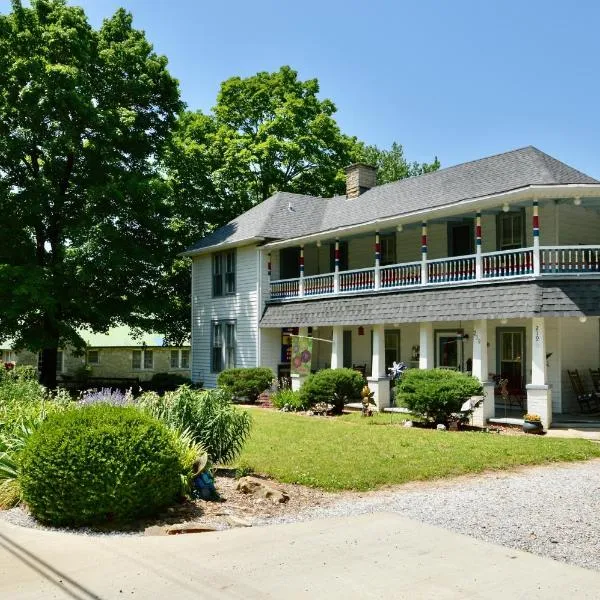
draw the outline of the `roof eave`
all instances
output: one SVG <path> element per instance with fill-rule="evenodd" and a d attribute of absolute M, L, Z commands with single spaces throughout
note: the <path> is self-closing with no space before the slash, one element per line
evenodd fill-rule
<path fill-rule="evenodd" d="M 351 233 L 355 234 L 370 230 L 376 225 L 381 227 L 390 226 L 422 218 L 426 215 L 438 218 L 442 216 L 451 216 L 456 213 L 464 211 L 464 208 L 477 204 L 483 209 L 496 205 L 500 202 L 517 202 L 532 196 L 537 199 L 581 196 L 583 197 L 596 195 L 600 189 L 600 183 L 555 184 L 530 185 L 484 196 L 480 196 L 430 208 L 426 208 L 396 215 L 376 219 L 353 225 L 320 231 L 313 234 L 265 243 L 264 248 L 274 248 L 288 246 L 301 241 L 308 242 L 329 239 L 343 232 L 345 234 Z"/>
<path fill-rule="evenodd" d="M 254 243 L 260 243 L 265 241 L 265 237 L 251 237 L 233 241 L 226 241 L 222 243 L 212 245 L 195 249 L 190 249 L 178 254 L 178 256 L 187 257 L 191 257 L 220 251 L 235 247 L 247 245 Z"/>

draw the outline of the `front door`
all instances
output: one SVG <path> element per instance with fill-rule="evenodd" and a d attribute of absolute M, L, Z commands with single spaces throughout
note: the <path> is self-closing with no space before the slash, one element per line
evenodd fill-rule
<path fill-rule="evenodd" d="M 400 362 L 400 330 L 385 330 L 384 334 L 385 338 L 385 364 L 386 370 L 392 366 L 394 362 Z"/>
<path fill-rule="evenodd" d="M 437 330 L 435 333 L 435 367 L 447 368 L 455 370 L 463 370 L 463 343 L 462 332 L 455 330 Z"/>
<path fill-rule="evenodd" d="M 508 390 L 515 393 L 522 391 L 525 385 L 524 371 L 525 357 L 525 332 L 524 328 L 499 328 L 497 331 L 498 346 L 497 351 L 498 362 L 497 369 L 498 373 L 502 379 L 508 379 Z"/>
<path fill-rule="evenodd" d="M 450 257 L 470 255 L 474 253 L 474 232 L 472 219 L 466 219 L 461 222 L 448 224 L 448 254 Z"/>

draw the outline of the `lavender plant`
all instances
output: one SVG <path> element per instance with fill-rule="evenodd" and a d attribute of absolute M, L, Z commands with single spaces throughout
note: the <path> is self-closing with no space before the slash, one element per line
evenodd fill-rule
<path fill-rule="evenodd" d="M 82 392 L 81 397 L 78 403 L 81 406 L 87 406 L 102 403 L 109 404 L 115 406 L 128 406 L 133 404 L 133 396 L 131 388 L 124 392 L 118 389 L 106 388 L 102 388 L 100 389 L 90 389 Z"/>

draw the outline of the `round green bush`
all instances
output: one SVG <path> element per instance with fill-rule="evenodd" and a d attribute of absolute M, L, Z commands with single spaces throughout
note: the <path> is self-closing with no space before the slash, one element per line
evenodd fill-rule
<path fill-rule="evenodd" d="M 440 423 L 446 423 L 451 414 L 459 412 L 464 401 L 473 396 L 480 396 L 484 392 L 481 383 L 475 378 L 464 373 L 445 369 L 432 369 L 428 370 L 410 369 L 403 374 L 397 387 L 397 399 L 414 413 L 422 414 L 432 421 Z"/>
<path fill-rule="evenodd" d="M 175 443 L 173 433 L 162 423 L 136 409 L 99 404 L 52 415 L 31 435 L 20 457 L 19 477 L 23 496 L 33 515 L 42 522 L 58 526 L 72 526 L 93 525 L 107 522 L 124 523 L 138 517 L 149 516 L 178 499 L 181 482 L 180 453 Z"/>
<path fill-rule="evenodd" d="M 351 369 L 343 368 L 341 369 L 327 369 L 321 370 L 308 378 L 300 389 L 300 397 L 302 402 L 306 407 L 321 402 L 333 404 L 333 414 L 341 414 L 344 404 L 360 398 L 360 394 L 365 382 L 361 373 Z"/>
<path fill-rule="evenodd" d="M 257 367 L 253 368 L 235 368 L 223 370 L 219 375 L 217 379 L 217 383 L 218 387 L 226 389 L 237 399 L 246 398 L 248 402 L 255 403 L 259 396 L 263 392 L 271 386 L 274 375 L 270 368 L 263 367 Z"/>

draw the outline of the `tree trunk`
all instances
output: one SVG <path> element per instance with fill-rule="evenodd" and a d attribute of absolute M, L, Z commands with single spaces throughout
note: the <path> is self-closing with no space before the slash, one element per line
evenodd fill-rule
<path fill-rule="evenodd" d="M 55 346 L 54 348 L 47 348 L 42 351 L 42 356 L 40 376 L 40 383 L 50 390 L 54 390 L 57 385 L 56 373 L 57 371 L 57 358 L 58 350 Z"/>

